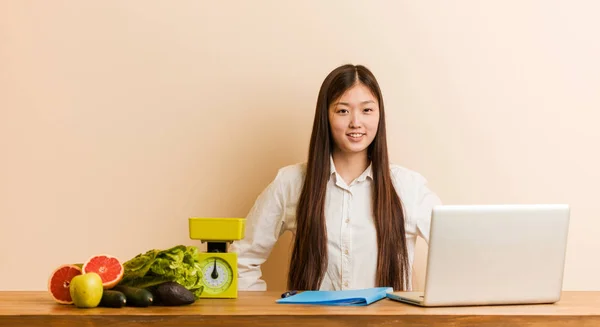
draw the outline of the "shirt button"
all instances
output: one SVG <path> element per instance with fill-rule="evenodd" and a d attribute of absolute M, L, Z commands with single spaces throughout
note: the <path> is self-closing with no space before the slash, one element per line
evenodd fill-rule
<path fill-rule="evenodd" d="M 349 253 L 349 252 L 346 248 L 344 251 L 345 256 L 346 255 L 350 254 Z"/>
<path fill-rule="evenodd" d="M 347 281 L 344 283 L 345 288 L 346 287 L 348 287 L 348 285 L 349 285 Z"/>
<path fill-rule="evenodd" d="M 345 224 L 348 224 L 350 220 L 348 219 L 350 218 L 346 218 L 345 222 L 347 223 Z"/>

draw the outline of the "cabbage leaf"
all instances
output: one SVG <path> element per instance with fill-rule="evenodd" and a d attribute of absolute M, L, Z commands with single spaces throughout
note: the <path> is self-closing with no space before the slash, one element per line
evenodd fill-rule
<path fill-rule="evenodd" d="M 122 281 L 118 284 L 129 286 L 143 288 L 148 288 L 169 281 L 176 282 L 192 292 L 195 296 L 197 300 L 203 291 L 203 286 L 201 282 L 202 277 L 198 260 L 198 248 L 194 246 L 177 245 L 177 246 L 164 250 L 153 249 L 138 255 L 124 263 L 124 275 Z"/>

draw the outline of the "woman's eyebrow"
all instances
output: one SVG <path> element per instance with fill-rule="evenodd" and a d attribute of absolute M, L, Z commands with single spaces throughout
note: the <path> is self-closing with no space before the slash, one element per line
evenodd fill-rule
<path fill-rule="evenodd" d="M 372 100 L 365 100 L 367 101 L 362 101 L 361 104 L 374 103 L 376 103 Z M 335 104 L 338 105 L 343 105 L 350 106 L 350 104 L 346 102 L 339 102 Z"/>

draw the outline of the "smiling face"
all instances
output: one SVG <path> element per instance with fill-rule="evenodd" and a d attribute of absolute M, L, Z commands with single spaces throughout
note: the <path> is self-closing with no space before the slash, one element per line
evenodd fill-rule
<path fill-rule="evenodd" d="M 367 149 L 374 139 L 377 133 L 379 118 L 379 105 L 377 100 L 368 87 L 359 82 L 355 84 L 338 98 L 329 105 L 329 121 L 331 132 L 335 145 L 334 152 L 341 152 L 345 154 L 352 154 L 363 153 L 367 156 Z"/>

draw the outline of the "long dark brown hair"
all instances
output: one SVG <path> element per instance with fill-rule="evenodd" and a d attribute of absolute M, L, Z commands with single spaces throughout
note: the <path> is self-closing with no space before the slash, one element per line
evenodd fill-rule
<path fill-rule="evenodd" d="M 359 65 L 344 65 L 335 69 L 325 78 L 318 95 L 308 156 L 306 175 L 296 212 L 297 227 L 288 275 L 288 290 L 318 290 L 327 269 L 327 236 L 324 209 L 326 190 L 330 172 L 330 157 L 333 151 L 334 143 L 329 124 L 328 112 L 330 104 L 356 83 L 360 82 L 369 88 L 379 103 L 380 116 L 376 136 L 367 151 L 372 165 L 374 187 L 373 192 L 373 214 L 376 228 L 378 244 L 376 286 L 392 287 L 396 290 L 404 290 L 408 288 L 409 270 L 404 223 L 404 214 L 401 201 L 392 183 L 387 147 L 383 98 L 376 78 L 366 67 Z"/>

